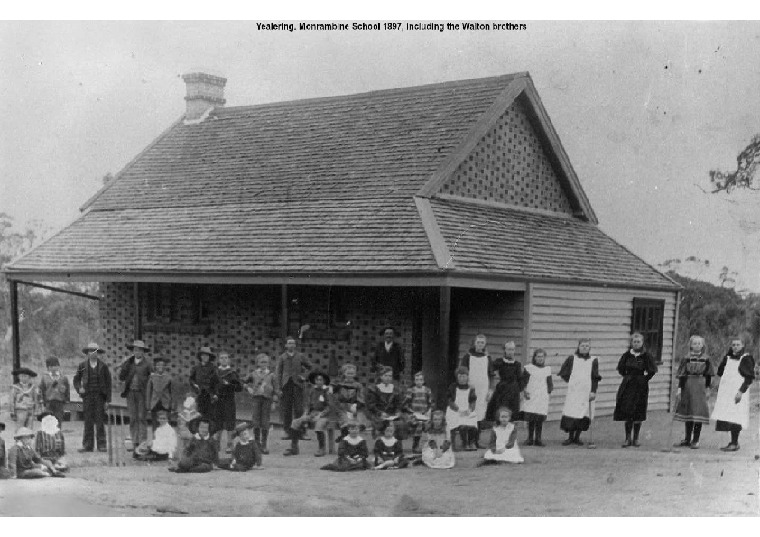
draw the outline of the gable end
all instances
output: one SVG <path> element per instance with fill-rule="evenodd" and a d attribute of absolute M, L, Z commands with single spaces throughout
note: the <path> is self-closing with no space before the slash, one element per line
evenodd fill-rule
<path fill-rule="evenodd" d="M 550 159 L 541 140 L 533 127 L 522 99 L 516 99 L 460 165 L 453 174 L 441 187 L 440 194 L 500 203 L 507 205 L 538 209 L 573 215 L 574 208 Z"/>

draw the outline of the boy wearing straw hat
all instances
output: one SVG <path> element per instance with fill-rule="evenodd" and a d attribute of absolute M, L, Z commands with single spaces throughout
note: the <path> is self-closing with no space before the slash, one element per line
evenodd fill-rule
<path fill-rule="evenodd" d="M 95 443 L 95 436 L 97 436 L 97 447 L 99 452 L 107 452 L 105 428 L 105 417 L 107 408 L 111 400 L 111 375 L 107 366 L 99 357 L 104 351 L 97 343 L 91 342 L 82 351 L 88 358 L 80 363 L 73 379 L 74 389 L 82 396 L 84 419 L 85 424 L 81 452 L 88 452 L 93 451 Z"/>
<path fill-rule="evenodd" d="M 32 447 L 34 433 L 31 429 L 24 427 L 20 427 L 14 435 L 15 445 L 9 450 L 9 466 L 10 478 L 28 479 L 48 477 L 65 477 L 65 474 L 56 470 L 50 461 L 42 458 Z"/>
<path fill-rule="evenodd" d="M 70 401 L 70 387 L 68 378 L 61 374 L 59 360 L 55 357 L 48 357 L 46 360 L 47 373 L 42 377 L 40 384 L 40 392 L 45 411 L 51 412 L 56 418 L 60 424 L 64 419 L 64 405 Z"/>
<path fill-rule="evenodd" d="M 131 344 L 125 346 L 133 353 L 120 365 L 119 380 L 123 382 L 124 389 L 121 395 L 126 399 L 130 421 L 130 436 L 133 446 L 137 446 L 147 438 L 146 394 L 148 381 L 153 370 L 152 365 L 145 355 L 151 351 L 142 340 L 136 340 Z"/>
<path fill-rule="evenodd" d="M 32 428 L 39 398 L 39 392 L 31 379 L 37 376 L 35 372 L 25 366 L 12 371 L 13 375 L 18 377 L 18 382 L 13 385 L 11 390 L 10 407 L 10 413 L 11 417 L 15 422 L 17 428 L 24 427 Z"/>

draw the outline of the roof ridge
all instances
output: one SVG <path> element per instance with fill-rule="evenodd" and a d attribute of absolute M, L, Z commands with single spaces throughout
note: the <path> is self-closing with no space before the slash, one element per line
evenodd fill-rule
<path fill-rule="evenodd" d="M 475 78 L 462 80 L 453 80 L 419 85 L 390 88 L 338 95 L 305 98 L 248 105 L 228 106 L 218 108 L 214 111 L 242 111 L 248 109 L 252 110 L 269 107 L 301 105 L 334 101 L 345 101 L 351 98 L 357 98 L 381 94 L 392 95 L 402 93 L 408 93 L 437 87 L 444 88 L 453 88 L 470 85 L 474 82 L 496 81 L 500 79 L 509 80 L 520 78 L 531 78 L 528 71 L 519 72 L 488 77 Z"/>

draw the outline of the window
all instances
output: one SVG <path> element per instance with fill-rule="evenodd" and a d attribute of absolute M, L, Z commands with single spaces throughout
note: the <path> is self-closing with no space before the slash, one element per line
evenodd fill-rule
<path fill-rule="evenodd" d="M 658 300 L 634 298 L 633 305 L 633 312 L 631 326 L 631 332 L 640 332 L 644 337 L 644 341 L 645 347 L 655 359 L 657 364 L 662 363 L 663 325 L 664 300 Z"/>
<path fill-rule="evenodd" d="M 200 325 L 208 322 L 210 318 L 210 310 L 209 306 L 211 293 L 207 286 L 176 284 L 165 284 L 151 283 L 145 285 L 146 292 L 145 299 L 145 318 L 148 324 L 158 324 L 163 326 L 174 325 Z"/>

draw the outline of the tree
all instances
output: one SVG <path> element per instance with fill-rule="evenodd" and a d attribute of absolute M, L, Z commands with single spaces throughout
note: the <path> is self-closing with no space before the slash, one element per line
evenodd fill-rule
<path fill-rule="evenodd" d="M 711 170 L 709 173 L 711 183 L 713 187 L 712 193 L 716 193 L 724 191 L 728 193 L 736 189 L 760 190 L 760 186 L 757 182 L 758 167 L 760 164 L 760 134 L 756 134 L 752 139 L 750 143 L 741 151 L 737 157 L 737 169 L 732 172 L 726 172 L 718 170 Z"/>

